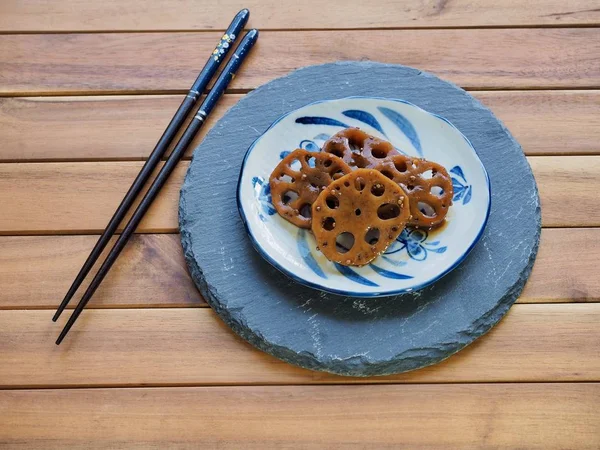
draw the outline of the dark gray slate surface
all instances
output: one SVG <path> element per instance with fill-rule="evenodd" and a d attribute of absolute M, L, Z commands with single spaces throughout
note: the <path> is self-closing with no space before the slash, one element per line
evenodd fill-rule
<path fill-rule="evenodd" d="M 194 281 L 211 306 L 233 330 L 255 346 L 281 359 L 307 368 L 354 376 L 384 375 L 423 367 L 443 360 L 485 333 L 500 320 L 519 295 L 530 273 L 538 247 L 541 219 L 538 192 L 532 173 L 519 145 L 491 112 L 463 90 L 430 74 L 408 67 L 367 62 L 346 62 L 307 67 L 263 86 L 247 95 L 216 124 L 196 151 L 181 191 L 179 218 L 183 248 Z M 238 214 L 236 203 L 236 185 L 242 160 L 247 149 L 279 116 L 314 101 L 360 95 L 404 99 L 450 120 L 470 139 L 488 171 L 492 186 L 492 210 L 484 236 L 464 262 L 454 271 L 435 284 L 417 293 L 377 299 L 358 299 L 331 295 L 298 285 L 264 261 L 252 247 Z"/>

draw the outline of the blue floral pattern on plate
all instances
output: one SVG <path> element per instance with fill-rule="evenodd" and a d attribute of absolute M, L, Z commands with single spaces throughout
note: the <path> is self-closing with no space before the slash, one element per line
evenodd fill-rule
<path fill-rule="evenodd" d="M 466 255 L 482 233 L 489 211 L 489 180 L 470 143 L 452 124 L 445 119 L 422 110 L 404 101 L 372 98 L 351 98 L 323 102 L 306 106 L 281 118 L 255 142 L 246 155 L 238 189 L 238 204 L 253 244 L 266 259 L 278 268 L 302 283 L 338 294 L 360 296 L 373 296 L 390 295 L 422 288 L 442 276 L 456 266 Z M 419 229 L 406 228 L 380 258 L 363 267 L 347 267 L 329 261 L 317 250 L 314 238 L 308 230 L 298 229 L 277 215 L 272 203 L 268 178 L 275 165 L 297 147 L 316 153 L 330 136 L 348 126 L 357 126 L 372 134 L 391 141 L 393 145 L 405 154 L 431 159 L 449 167 L 454 189 L 454 205 L 449 216 L 449 225 L 430 232 Z M 263 226 L 254 232 L 249 224 L 254 222 L 244 207 L 244 201 L 251 201 L 243 193 L 244 178 L 251 189 L 254 215 Z M 439 149 L 446 144 L 453 159 Z M 283 133 L 273 139 L 271 135 L 274 128 Z M 280 240 L 295 242 L 293 248 L 283 244 Z M 463 222 L 468 232 L 457 230 Z M 260 170 L 247 170 L 247 163 Z M 266 250 L 264 246 L 273 248 L 274 254 Z M 429 271 L 433 272 L 430 277 L 423 276 Z M 276 161 L 272 156 L 276 150 Z M 256 152 L 256 158 L 250 158 Z"/>

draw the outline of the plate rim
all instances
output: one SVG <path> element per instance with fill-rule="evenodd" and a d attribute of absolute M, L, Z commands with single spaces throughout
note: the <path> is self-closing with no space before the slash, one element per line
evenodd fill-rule
<path fill-rule="evenodd" d="M 426 110 L 406 100 L 394 98 L 374 96 L 346 96 L 346 97 L 318 100 L 299 107 L 284 114 L 279 117 L 255 139 L 245 152 L 240 169 L 236 189 L 236 203 L 238 211 L 246 232 L 253 246 L 260 256 L 276 269 L 294 281 L 304 286 L 320 291 L 341 296 L 361 298 L 374 298 L 389 297 L 418 291 L 436 282 L 458 267 L 466 258 L 480 240 L 487 225 L 491 211 L 492 199 L 491 182 L 487 171 L 476 150 L 470 141 L 451 121 L 440 115 Z M 281 121 L 293 113 L 303 108 L 323 103 L 351 99 L 357 99 L 382 100 L 402 103 L 415 108 L 421 112 L 443 121 L 453 128 L 464 140 L 472 150 L 482 170 L 487 184 L 488 202 L 484 220 L 476 236 L 465 251 L 446 269 L 439 274 L 417 285 L 392 291 L 378 292 L 360 292 L 331 288 L 305 279 L 293 273 L 276 262 L 257 240 L 251 231 L 241 202 L 242 177 L 249 156 L 258 142 L 264 135 Z"/>

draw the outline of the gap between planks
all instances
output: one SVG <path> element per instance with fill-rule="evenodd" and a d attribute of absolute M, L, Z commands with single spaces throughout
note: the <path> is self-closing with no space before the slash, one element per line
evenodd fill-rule
<path fill-rule="evenodd" d="M 131 90 L 124 89 L 120 90 L 72 90 L 50 91 L 28 91 L 0 92 L 0 98 L 32 98 L 41 97 L 50 99 L 56 97 L 98 97 L 105 96 L 109 97 L 128 96 L 159 96 L 186 95 L 189 91 L 181 89 L 163 89 Z M 583 85 L 579 86 L 566 85 L 546 86 L 530 86 L 526 85 L 520 86 L 516 85 L 508 86 L 459 86 L 464 90 L 468 92 L 484 92 L 488 91 L 497 92 L 513 92 L 524 91 L 528 92 L 549 91 L 596 91 L 600 90 L 600 83 L 587 86 Z M 248 94 L 257 88 L 230 88 L 225 91 L 226 95 Z"/>
<path fill-rule="evenodd" d="M 548 24 L 498 25 L 471 25 L 449 26 L 401 26 L 379 27 L 350 27 L 328 28 L 313 28 L 309 27 L 297 28 L 267 28 L 261 27 L 260 32 L 302 32 L 325 31 L 406 31 L 429 30 L 477 30 L 546 29 L 592 28 L 596 28 L 600 27 L 600 21 L 592 23 Z M 43 34 L 52 35 L 75 34 L 117 34 L 140 33 L 144 34 L 163 33 L 203 33 L 219 31 L 225 31 L 225 28 L 220 30 L 216 29 L 202 29 L 183 28 L 179 29 L 126 29 L 122 30 L 106 29 L 89 30 L 79 29 L 52 31 L 38 30 L 0 31 L 0 36 L 5 35 L 30 35 Z M 247 27 L 244 32 L 248 31 Z"/>

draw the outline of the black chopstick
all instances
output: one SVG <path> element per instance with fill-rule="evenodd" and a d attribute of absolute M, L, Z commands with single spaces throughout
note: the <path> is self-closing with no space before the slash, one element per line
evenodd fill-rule
<path fill-rule="evenodd" d="M 211 55 L 184 99 L 152 152 L 128 191 L 94 247 L 54 315 L 52 321 L 57 320 L 99 257 L 151 175 L 194 105 L 205 89 L 219 67 L 221 62 L 232 47 L 235 40 L 240 34 L 248 20 L 249 16 L 249 9 L 243 9 L 236 15 L 214 51 Z"/>
<path fill-rule="evenodd" d="M 188 126 L 161 170 L 138 206 L 94 278 L 57 339 L 56 344 L 60 344 L 108 272 L 149 208 L 198 131 L 221 97 L 249 51 L 255 43 L 258 37 L 258 30 L 252 29 L 245 36 L 233 54 L 212 88 L 199 108 L 196 114 Z"/>

